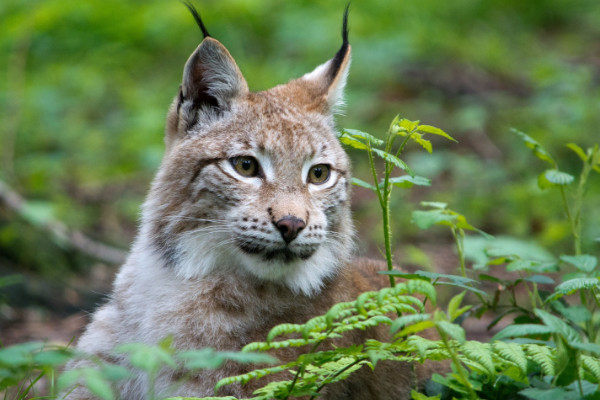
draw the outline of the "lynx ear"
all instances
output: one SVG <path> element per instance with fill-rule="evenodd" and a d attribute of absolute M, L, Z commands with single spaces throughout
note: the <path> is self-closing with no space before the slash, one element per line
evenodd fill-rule
<path fill-rule="evenodd" d="M 323 97 L 330 111 L 335 111 L 339 106 L 343 105 L 343 90 L 346 84 L 351 58 L 351 47 L 348 40 L 348 21 L 349 3 L 344 13 L 342 33 L 343 43 L 340 49 L 332 59 L 321 65 L 311 72 L 303 76 L 301 80 L 307 82 L 311 87 L 316 89 L 317 95 Z"/>
<path fill-rule="evenodd" d="M 230 109 L 232 102 L 238 97 L 248 92 L 248 86 L 237 65 L 227 49 L 218 41 L 208 36 L 201 43 L 190 57 L 185 65 L 182 84 L 180 88 L 178 103 L 178 111 L 184 104 L 188 103 L 188 112 L 218 111 L 217 113 Z"/>

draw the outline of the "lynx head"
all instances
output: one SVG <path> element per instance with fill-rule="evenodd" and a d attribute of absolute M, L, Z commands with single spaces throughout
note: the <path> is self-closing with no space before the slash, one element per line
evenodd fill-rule
<path fill-rule="evenodd" d="M 188 5 L 206 36 L 185 64 L 182 83 L 169 111 L 166 129 L 166 153 L 144 207 L 142 233 L 147 245 L 179 276 L 189 279 L 207 277 L 213 274 L 237 274 L 241 279 L 277 282 L 305 295 L 313 293 L 347 261 L 352 251 L 352 225 L 349 206 L 350 168 L 348 159 L 336 138 L 333 115 L 335 108 L 340 104 L 350 61 L 346 12 L 344 16 L 342 47 L 333 58 L 302 77 L 263 92 L 250 92 L 247 83 L 229 52 L 220 42 L 209 36 L 196 11 Z"/>

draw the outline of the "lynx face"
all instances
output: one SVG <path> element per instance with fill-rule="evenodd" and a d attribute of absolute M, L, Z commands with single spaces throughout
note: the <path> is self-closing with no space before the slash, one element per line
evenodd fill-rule
<path fill-rule="evenodd" d="M 349 207 L 349 162 L 335 135 L 332 109 L 339 103 L 349 63 L 350 49 L 345 35 L 344 44 L 334 58 L 301 78 L 263 92 L 252 93 L 228 51 L 216 40 L 206 37 L 187 62 L 180 91 L 169 111 L 166 133 L 167 151 L 144 208 L 142 231 L 146 246 L 159 253 L 166 264 L 184 278 L 193 279 L 214 274 L 238 274 L 253 279 L 281 282 L 294 290 L 309 294 L 318 290 L 325 279 L 335 273 L 340 265 L 352 255 L 352 228 Z"/>

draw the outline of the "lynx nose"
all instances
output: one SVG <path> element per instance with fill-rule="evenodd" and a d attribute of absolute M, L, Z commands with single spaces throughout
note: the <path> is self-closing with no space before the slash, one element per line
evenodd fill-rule
<path fill-rule="evenodd" d="M 280 232 L 285 242 L 289 243 L 295 239 L 301 230 L 305 228 L 306 224 L 302 219 L 297 218 L 289 215 L 282 218 L 274 224 Z"/>

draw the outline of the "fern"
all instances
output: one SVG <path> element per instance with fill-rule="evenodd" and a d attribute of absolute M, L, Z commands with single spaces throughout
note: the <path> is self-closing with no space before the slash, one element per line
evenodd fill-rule
<path fill-rule="evenodd" d="M 493 350 L 495 355 L 500 358 L 504 361 L 517 367 L 521 373 L 521 374 L 526 375 L 527 373 L 527 368 L 528 360 L 522 345 L 519 345 L 515 343 L 508 343 L 500 341 L 494 341 L 492 344 Z"/>
<path fill-rule="evenodd" d="M 528 344 L 523 346 L 527 357 L 540 366 L 542 371 L 544 375 L 550 376 L 554 376 L 556 373 L 555 363 L 556 359 L 555 351 L 549 347 L 544 345 Z"/>

